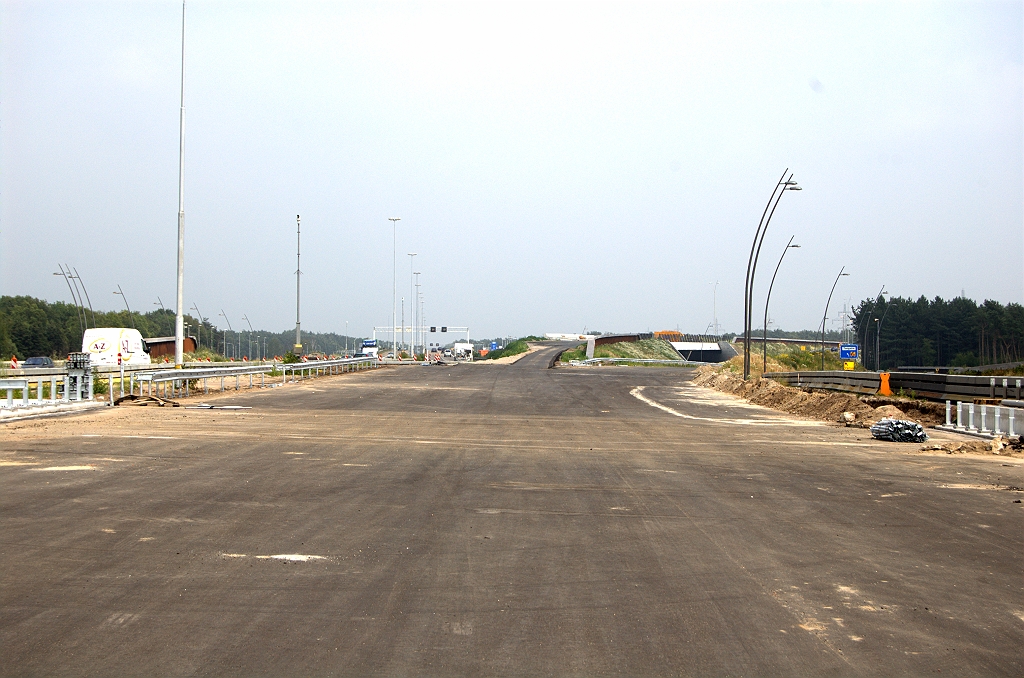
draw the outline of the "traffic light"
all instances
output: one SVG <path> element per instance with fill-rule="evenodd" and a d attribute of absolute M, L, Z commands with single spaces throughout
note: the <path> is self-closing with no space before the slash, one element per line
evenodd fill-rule
<path fill-rule="evenodd" d="M 440 331 L 444 333 L 447 332 L 447 328 L 446 326 L 442 326 Z"/>
<path fill-rule="evenodd" d="M 434 334 L 437 330 L 436 326 L 431 326 L 430 328 L 430 332 Z"/>

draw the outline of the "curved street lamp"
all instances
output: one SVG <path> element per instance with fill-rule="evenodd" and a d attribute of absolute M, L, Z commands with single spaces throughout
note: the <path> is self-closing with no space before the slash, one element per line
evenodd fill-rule
<path fill-rule="evenodd" d="M 748 262 L 745 284 L 744 313 L 744 379 L 749 378 L 750 370 L 752 310 L 752 293 L 757 261 L 762 243 L 772 216 L 782 196 L 786 190 L 802 190 L 792 178 L 792 174 L 786 179 L 787 168 L 783 173 L 774 189 L 763 213 L 754 237 Z"/>
<path fill-rule="evenodd" d="M 80 306 L 78 298 L 76 297 L 67 274 L 63 270 L 62 266 L 60 272 L 54 272 L 53 275 L 58 276 L 58 275 L 64 277 L 71 293 L 76 310 L 76 318 L 80 327 L 80 333 L 84 335 L 84 330 L 82 318 L 84 311 Z"/>
<path fill-rule="evenodd" d="M 766 357 L 767 335 L 767 326 L 768 308 L 771 294 L 775 279 L 784 257 L 790 248 L 800 248 L 800 245 L 793 245 L 792 242 L 796 235 L 791 237 L 780 258 L 771 281 L 766 299 L 763 330 L 763 360 L 762 375 L 766 370 Z"/>
<path fill-rule="evenodd" d="M 875 371 L 879 372 L 880 356 L 879 338 L 882 322 L 887 314 L 892 305 L 890 301 L 886 306 L 885 310 L 881 318 L 876 318 L 875 320 L 877 324 L 876 331 L 876 338 Z"/>
<path fill-rule="evenodd" d="M 120 295 L 126 305 L 126 309 L 128 310 L 130 322 L 131 322 L 133 329 L 135 329 L 134 322 L 131 310 L 128 304 L 126 297 L 121 289 L 120 285 L 118 285 L 118 291 L 112 293 L 116 295 Z"/>
<path fill-rule="evenodd" d="M 880 291 L 872 301 L 871 308 L 872 313 L 863 313 L 869 319 L 870 319 L 875 307 L 878 303 L 879 298 L 883 298 L 886 293 L 885 286 L 884 284 L 880 289 Z M 861 363 L 864 364 L 864 352 L 863 347 L 866 346 L 869 322 L 865 322 L 863 329 L 863 338 L 860 344 L 861 348 Z M 859 330 L 857 334 L 861 334 Z"/>
<path fill-rule="evenodd" d="M 838 282 L 841 277 L 849 276 L 851 274 L 845 272 L 845 266 L 843 266 L 832 287 L 826 305 L 821 327 L 822 327 L 821 342 L 821 368 L 824 372 L 824 344 L 825 324 L 827 316 L 828 307 L 830 303 L 831 297 Z"/>

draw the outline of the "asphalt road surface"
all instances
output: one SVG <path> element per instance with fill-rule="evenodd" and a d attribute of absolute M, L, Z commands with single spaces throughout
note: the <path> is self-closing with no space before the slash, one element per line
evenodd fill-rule
<path fill-rule="evenodd" d="M 871 441 L 866 431 L 792 419 L 689 384 L 690 372 L 671 368 L 547 368 L 551 348 L 507 366 L 398 367 L 231 395 L 211 402 L 252 406 L 247 410 L 112 408 L 93 414 L 0 427 L 0 675 L 629 675 L 1024 675 L 1024 540 L 1020 460 L 920 454 L 916 447 Z"/>

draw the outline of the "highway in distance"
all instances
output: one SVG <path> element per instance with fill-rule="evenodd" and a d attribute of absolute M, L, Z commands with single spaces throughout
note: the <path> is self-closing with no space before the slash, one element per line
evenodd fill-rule
<path fill-rule="evenodd" d="M 867 431 L 799 420 L 688 383 L 693 372 L 674 368 L 546 368 L 556 345 L 509 364 L 400 367 L 329 377 L 209 401 L 253 409 L 111 408 L 92 414 L 0 426 L 0 675 L 228 675 L 239 676 L 720 675 L 1024 675 L 1024 532 L 1022 460 L 922 454 L 917 446 L 872 441 Z"/>

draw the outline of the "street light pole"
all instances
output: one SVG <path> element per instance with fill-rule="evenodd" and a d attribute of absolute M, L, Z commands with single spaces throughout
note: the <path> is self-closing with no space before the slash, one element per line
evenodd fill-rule
<path fill-rule="evenodd" d="M 253 329 L 251 323 L 247 317 L 247 315 L 243 315 L 243 318 L 246 322 L 250 328 L 250 334 L 248 338 L 248 351 L 251 355 L 252 343 L 252 339 Z"/>
<path fill-rule="evenodd" d="M 220 315 L 225 318 L 228 325 L 228 331 L 233 332 L 230 322 L 223 309 L 222 308 Z M 227 358 L 227 351 L 229 344 L 228 345 L 227 333 L 225 333 L 224 338 L 225 354 L 225 358 Z"/>
<path fill-rule="evenodd" d="M 414 313 L 415 317 L 414 326 L 413 352 L 415 356 L 415 345 L 422 342 L 422 318 L 420 312 L 420 297 L 418 277 L 421 272 L 414 272 L 415 281 L 414 285 L 415 289 L 414 300 L 415 309 Z"/>
<path fill-rule="evenodd" d="M 96 322 L 95 313 L 91 304 L 91 300 L 89 297 L 86 287 L 77 270 L 77 268 L 74 268 L 74 278 L 82 284 L 82 291 L 84 292 L 86 300 L 90 307 L 90 311 L 92 314 L 94 327 L 96 327 Z M 84 305 L 83 307 L 83 315 L 84 313 Z"/>
<path fill-rule="evenodd" d="M 300 308 L 300 290 L 301 268 L 300 264 L 301 244 L 300 215 L 297 215 L 297 259 L 296 282 L 296 330 L 295 343 L 293 349 L 296 355 L 300 355 L 302 351 L 301 337 Z"/>
<path fill-rule="evenodd" d="M 861 350 L 861 362 L 864 366 L 864 347 L 866 346 L 868 330 L 870 322 L 866 322 L 865 321 L 863 328 L 863 337 L 860 342 Z M 880 288 L 880 291 L 872 301 L 871 308 L 872 314 L 865 313 L 869 321 L 878 302 L 879 298 L 886 294 L 885 285 Z M 858 334 L 862 333 L 859 329 Z"/>
<path fill-rule="evenodd" d="M 393 303 L 392 352 L 394 357 L 397 357 L 397 261 L 397 222 L 402 218 L 387 218 L 393 225 Z"/>
<path fill-rule="evenodd" d="M 179 137 L 179 170 L 177 252 L 176 299 L 175 330 L 175 367 L 180 369 L 183 365 L 183 303 L 184 239 L 184 144 L 185 122 L 184 90 L 185 82 L 185 29 L 186 9 L 184 0 L 182 4 L 182 45 Z"/>
<path fill-rule="evenodd" d="M 64 278 L 72 295 L 73 302 L 76 308 L 76 319 L 80 327 L 80 333 L 84 335 L 84 328 L 82 318 L 82 310 L 79 305 L 78 300 L 75 296 L 71 283 L 64 271 L 62 265 L 60 273 L 54 271 L 53 275 L 60 275 Z"/>
<path fill-rule="evenodd" d="M 113 293 L 121 296 L 123 300 L 126 305 L 126 308 L 129 314 L 129 318 L 132 325 L 133 329 L 135 329 L 134 322 L 131 310 L 129 306 L 126 298 L 121 289 L 121 285 L 118 285 L 118 291 Z"/>
<path fill-rule="evenodd" d="M 880 319 L 876 319 L 877 324 L 876 329 L 876 350 L 875 359 L 876 367 L 875 371 L 878 372 L 880 364 L 880 330 L 885 317 L 888 311 L 891 307 L 891 302 L 886 305 L 885 311 Z"/>
<path fill-rule="evenodd" d="M 793 245 L 792 242 L 796 235 L 790 237 L 790 239 L 780 258 L 776 268 L 773 274 L 766 299 L 764 319 L 763 346 L 763 360 L 762 375 L 766 370 L 766 357 L 767 335 L 767 326 L 768 308 L 771 294 L 775 279 L 784 257 L 790 248 L 799 248 L 801 245 Z"/>
<path fill-rule="evenodd" d="M 67 276 L 68 278 L 74 286 L 75 291 L 77 294 L 77 302 L 81 309 L 82 316 L 85 323 L 86 330 L 88 328 L 88 315 L 86 311 L 81 290 L 79 290 L 76 280 L 76 276 L 72 273 L 72 269 L 69 265 L 65 264 L 67 271 Z"/>
<path fill-rule="evenodd" d="M 198 315 L 198 342 L 197 351 L 201 346 L 201 335 L 202 327 L 204 319 L 201 313 L 195 304 L 191 308 L 196 311 Z M 215 346 L 213 346 L 213 347 L 215 351 Z"/>
<path fill-rule="evenodd" d="M 752 310 L 752 292 L 757 259 L 763 239 L 775 210 L 782 196 L 786 190 L 803 190 L 792 179 L 792 173 L 788 179 L 785 179 L 788 167 L 782 174 L 767 203 L 754 237 L 749 257 L 745 282 L 744 313 L 744 380 L 749 378 L 750 369 Z"/>
<path fill-rule="evenodd" d="M 414 291 L 413 287 L 414 285 L 414 258 L 418 253 L 408 253 L 410 260 L 410 310 L 411 326 L 415 328 L 415 306 L 412 295 Z M 414 355 L 415 351 L 413 345 L 415 342 L 415 330 L 413 329 L 409 344 L 410 353 Z M 403 322 L 403 336 L 404 334 L 404 320 Z"/>
<path fill-rule="evenodd" d="M 712 324 L 715 331 L 715 336 L 718 337 L 720 333 L 717 318 L 717 287 L 720 281 L 716 281 L 707 283 L 713 286 L 713 322 Z"/>
<path fill-rule="evenodd" d="M 825 309 L 822 322 L 821 347 L 821 368 L 824 372 L 824 344 L 825 324 L 827 316 L 828 307 L 830 303 L 831 297 L 840 278 L 851 275 L 845 272 L 845 266 L 843 266 L 833 285 L 828 298 Z"/>

